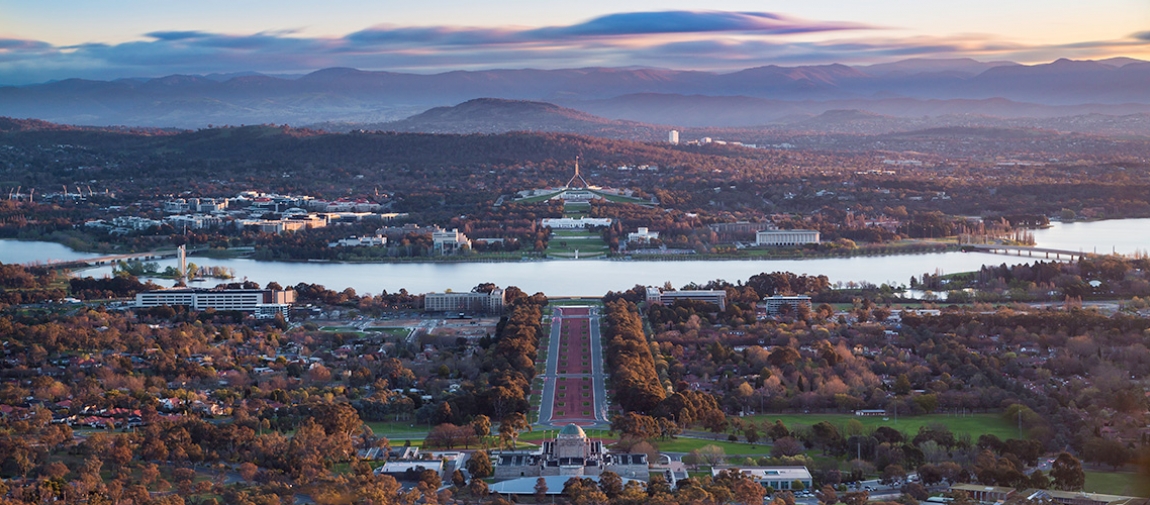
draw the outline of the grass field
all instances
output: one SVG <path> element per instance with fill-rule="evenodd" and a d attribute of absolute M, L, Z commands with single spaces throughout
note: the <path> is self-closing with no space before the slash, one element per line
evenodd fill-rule
<path fill-rule="evenodd" d="M 397 337 L 407 337 L 410 333 L 412 329 L 401 327 L 368 327 L 364 329 L 368 331 L 385 333 Z"/>
<path fill-rule="evenodd" d="M 776 420 L 780 420 L 789 428 L 798 425 L 813 425 L 823 421 L 827 421 L 837 426 L 842 433 L 850 420 L 858 420 L 868 430 L 876 429 L 881 426 L 886 426 L 903 432 L 912 436 L 917 433 L 920 427 L 936 424 L 947 426 L 955 435 L 969 434 L 974 441 L 982 434 L 993 434 L 1002 439 L 1019 438 L 1017 427 L 1002 419 L 998 414 L 973 414 L 962 417 L 957 417 L 940 414 L 912 417 L 900 417 L 897 421 L 892 417 L 885 419 L 879 416 L 857 416 L 850 414 L 767 414 L 763 415 L 749 416 L 743 420 L 752 419 L 760 425 L 765 421 L 772 423 Z"/>
<path fill-rule="evenodd" d="M 586 238 L 592 235 L 585 231 L 581 230 L 552 230 L 552 237 L 553 239 L 557 237 L 562 238 Z"/>
<path fill-rule="evenodd" d="M 563 236 L 554 236 L 549 240 L 545 255 L 573 256 L 577 249 L 581 258 L 606 254 L 609 250 L 607 243 L 596 233 L 584 231 L 574 232 L 567 231 Z"/>
<path fill-rule="evenodd" d="M 1085 471 L 1086 477 L 1085 492 L 1117 495 L 1150 497 L 1144 490 L 1139 490 L 1137 486 L 1140 477 L 1134 473 L 1120 472 Z"/>
<path fill-rule="evenodd" d="M 377 421 L 364 423 L 371 428 L 375 435 L 391 438 L 417 438 L 421 439 L 425 437 L 429 430 L 426 424 L 419 424 L 412 421 L 382 422 Z"/>

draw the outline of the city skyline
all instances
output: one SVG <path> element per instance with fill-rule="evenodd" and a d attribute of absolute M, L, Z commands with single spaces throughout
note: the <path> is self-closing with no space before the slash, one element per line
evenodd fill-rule
<path fill-rule="evenodd" d="M 682 1 L 629 3 L 625 10 L 598 0 L 573 4 L 547 5 L 509 0 L 477 6 L 457 1 L 422 2 L 417 5 L 392 5 L 344 0 L 317 5 L 309 2 L 264 3 L 207 1 L 194 5 L 124 1 L 93 3 L 65 0 L 48 3 L 0 2 L 0 85 L 13 85 L 76 77 L 92 79 L 243 72 L 298 74 L 334 66 L 424 73 L 499 68 L 557 68 L 638 66 L 723 71 L 773 64 L 794 65 L 838 63 L 862 65 L 912 58 L 965 58 L 1040 63 L 1061 59 L 1150 58 L 1150 5 L 1132 0 L 1107 0 L 1086 6 L 1073 1 L 963 2 L 934 3 L 928 7 L 900 0 L 862 4 L 838 1 L 792 2 L 721 1 L 703 4 Z"/>

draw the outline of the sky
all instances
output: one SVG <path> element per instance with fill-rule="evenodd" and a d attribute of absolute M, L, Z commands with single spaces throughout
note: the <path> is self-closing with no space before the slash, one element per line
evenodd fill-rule
<path fill-rule="evenodd" d="M 773 64 L 788 66 L 836 63 L 863 65 L 913 58 L 958 58 L 1038 64 L 1061 58 L 1098 59 L 1123 56 L 1150 60 L 1150 0 L 696 0 L 632 1 L 582 0 L 559 2 L 540 0 L 275 0 L 0 0 L 0 85 L 19 85 L 74 77 L 92 79 L 245 72 L 296 75 L 332 66 L 423 73 L 500 68 L 558 68 L 639 66 L 722 72 Z"/>

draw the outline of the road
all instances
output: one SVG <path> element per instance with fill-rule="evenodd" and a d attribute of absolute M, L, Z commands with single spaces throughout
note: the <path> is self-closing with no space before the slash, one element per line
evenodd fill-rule
<path fill-rule="evenodd" d="M 551 319 L 551 329 L 547 354 L 547 360 L 543 377 L 543 387 L 538 420 L 538 424 L 550 424 L 553 413 L 559 351 L 560 347 L 560 331 L 562 320 L 560 309 L 556 308 Z"/>
<path fill-rule="evenodd" d="M 608 402 L 605 385 L 606 379 L 605 364 L 602 354 L 599 308 L 593 305 L 590 309 L 590 337 L 592 364 L 592 376 L 594 395 L 596 420 L 601 423 L 610 423 L 608 416 Z"/>

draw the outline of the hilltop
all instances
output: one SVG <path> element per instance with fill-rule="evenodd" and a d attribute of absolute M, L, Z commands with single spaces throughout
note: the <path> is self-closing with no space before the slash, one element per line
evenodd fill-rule
<path fill-rule="evenodd" d="M 330 131 L 368 130 L 446 134 L 464 134 L 477 133 L 494 134 L 521 131 L 568 133 L 610 138 L 623 138 L 635 140 L 653 140 L 664 138 L 669 127 L 663 127 L 632 121 L 608 119 L 572 109 L 545 102 L 491 98 L 479 98 L 450 107 L 436 107 L 402 120 L 382 123 L 355 124 L 342 124 L 323 123 L 313 126 Z"/>

